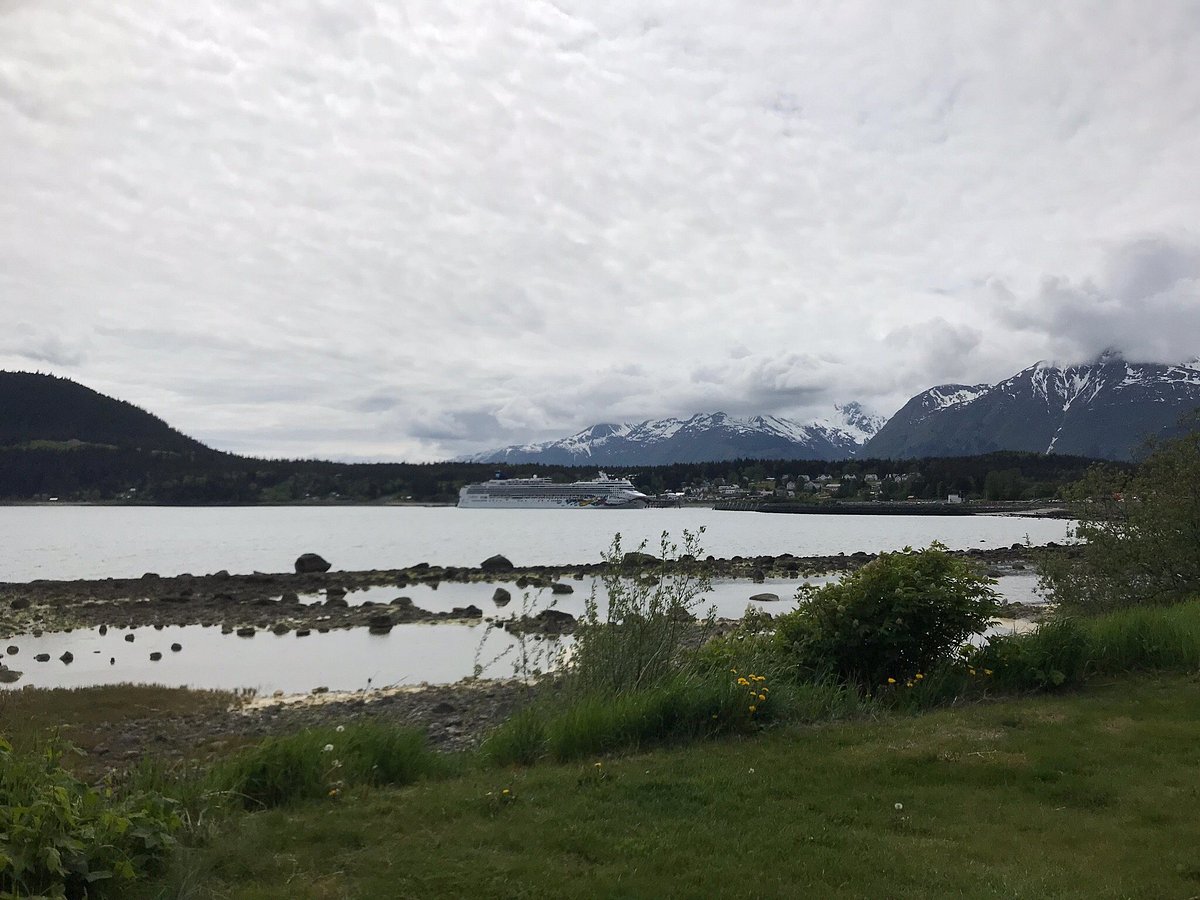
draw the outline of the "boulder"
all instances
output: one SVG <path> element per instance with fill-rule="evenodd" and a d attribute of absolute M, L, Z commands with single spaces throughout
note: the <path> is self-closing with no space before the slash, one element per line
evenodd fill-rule
<path fill-rule="evenodd" d="M 659 564 L 660 560 L 652 555 L 637 551 L 631 551 L 624 554 L 621 561 L 621 568 L 627 571 L 652 566 Z"/>
<path fill-rule="evenodd" d="M 35 655 L 34 660 L 40 662 L 46 662 L 50 660 L 50 653 L 40 653 Z"/>
<path fill-rule="evenodd" d="M 405 596 L 394 598 L 390 603 L 390 605 L 396 607 L 404 609 L 408 609 L 414 606 L 413 600 L 409 597 Z"/>
<path fill-rule="evenodd" d="M 102 636 L 107 634 L 108 630 L 108 626 L 105 624 L 101 624 L 98 629 L 98 633 Z"/>
<path fill-rule="evenodd" d="M 314 553 L 304 553 L 295 560 L 294 566 L 296 574 L 305 574 L 322 573 L 326 572 L 331 568 L 331 564 L 319 555 Z"/>
<path fill-rule="evenodd" d="M 286 623 L 278 623 L 271 629 L 273 634 L 278 635 L 282 635 L 288 633 L 291 629 Z"/>
<path fill-rule="evenodd" d="M 241 627 L 236 629 L 236 635 L 239 637 L 253 637 L 256 632 L 256 628 L 247 626 L 248 627 Z"/>
<path fill-rule="evenodd" d="M 182 645 L 179 643 L 172 643 L 169 649 L 173 652 L 180 652 L 182 649 Z"/>
<path fill-rule="evenodd" d="M 6 653 L 10 656 L 17 655 L 19 652 L 19 647 L 16 645 L 9 645 L 6 649 Z"/>
<path fill-rule="evenodd" d="M 781 599 L 779 595 L 771 592 L 765 592 L 750 596 L 749 600 L 753 602 L 777 602 Z"/>
<path fill-rule="evenodd" d="M 311 634 L 311 630 L 306 628 L 304 629 L 297 629 L 295 633 L 296 637 L 300 638 L 308 636 Z"/>
<path fill-rule="evenodd" d="M 155 651 L 151 653 L 149 657 L 151 661 L 158 661 L 162 659 L 163 655 L 160 651 Z"/>
<path fill-rule="evenodd" d="M 280 603 L 293 605 L 301 603 L 298 594 L 291 592 L 285 592 L 280 598 Z"/>
<path fill-rule="evenodd" d="M 511 572 L 514 568 L 513 563 L 503 555 L 497 554 L 486 559 L 480 564 L 480 568 L 485 572 L 491 573 L 502 572 Z"/>
<path fill-rule="evenodd" d="M 70 651 L 66 651 L 58 658 L 65 664 L 70 664 L 74 659 L 74 655 Z"/>
<path fill-rule="evenodd" d="M 389 628 L 394 624 L 390 615 L 384 612 L 370 614 L 367 620 L 367 624 L 372 627 L 385 627 Z"/>
<path fill-rule="evenodd" d="M 19 671 L 4 667 L 0 667 L 0 683 L 14 683 L 21 678 L 23 673 Z"/>
<path fill-rule="evenodd" d="M 511 594 L 507 589 L 498 587 L 494 592 L 492 598 L 495 605 L 502 607 L 508 604 L 511 600 Z"/>
<path fill-rule="evenodd" d="M 135 640 L 135 636 L 133 633 L 129 633 L 123 636 L 126 642 L 132 642 Z"/>
<path fill-rule="evenodd" d="M 567 584 L 556 582 L 551 584 L 551 592 L 556 595 L 565 594 L 572 594 L 574 591 L 573 587 Z"/>
<path fill-rule="evenodd" d="M 479 608 L 473 605 L 469 605 L 465 607 L 456 607 L 451 610 L 449 615 L 453 618 L 482 618 L 483 613 Z"/>
<path fill-rule="evenodd" d="M 12 600 L 10 605 L 13 610 L 21 610 L 29 608 L 31 601 L 25 597 L 21 597 Z"/>
<path fill-rule="evenodd" d="M 533 621 L 540 624 L 545 631 L 561 631 L 574 625 L 576 620 L 573 615 L 559 610 L 551 609 L 546 609 L 534 616 Z"/>

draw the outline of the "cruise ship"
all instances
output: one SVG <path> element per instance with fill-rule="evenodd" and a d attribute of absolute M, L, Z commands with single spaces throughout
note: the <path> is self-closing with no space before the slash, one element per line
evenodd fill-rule
<path fill-rule="evenodd" d="M 628 478 L 613 478 L 601 471 L 596 479 L 571 483 L 556 483 L 545 477 L 499 479 L 467 485 L 460 490 L 458 504 L 459 508 L 562 508 L 625 509 L 646 507 L 649 497 L 636 490 Z"/>

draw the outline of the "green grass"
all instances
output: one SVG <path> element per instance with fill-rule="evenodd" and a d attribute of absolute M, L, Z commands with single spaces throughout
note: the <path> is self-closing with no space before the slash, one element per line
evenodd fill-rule
<path fill-rule="evenodd" d="M 1200 821 L 1194 813 L 1199 797 L 1200 684 L 1194 677 L 1128 678 L 1082 692 L 987 703 L 917 715 L 774 730 L 753 739 L 733 737 L 642 755 L 508 770 L 477 770 L 443 781 L 422 781 L 401 790 L 358 788 L 341 798 L 240 815 L 217 832 L 208 845 L 180 855 L 174 877 L 151 886 L 143 896 L 209 896 L 254 898 L 433 897 L 961 897 L 1048 898 L 1192 897 L 1200 893 Z"/>

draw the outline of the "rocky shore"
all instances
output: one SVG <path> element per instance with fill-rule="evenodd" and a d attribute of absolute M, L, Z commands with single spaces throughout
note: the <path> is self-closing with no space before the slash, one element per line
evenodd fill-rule
<path fill-rule="evenodd" d="M 151 572 L 138 578 L 0 583 L 0 640 L 23 634 L 105 626 L 119 628 L 179 625 L 208 625 L 232 631 L 252 629 L 281 632 L 364 627 L 382 630 L 401 624 L 480 620 L 485 612 L 472 604 L 437 612 L 419 608 L 402 591 L 410 586 L 481 582 L 497 585 L 497 609 L 510 589 L 541 588 L 567 593 L 570 581 L 599 576 L 610 569 L 606 564 L 515 567 L 506 558 L 495 556 L 476 567 L 443 567 L 421 563 L 401 569 L 234 574 L 223 571 L 204 575 L 183 574 L 165 577 Z M 875 558 L 875 554 L 861 552 L 848 555 L 805 557 L 790 555 L 678 560 L 665 567 L 668 573 L 686 567 L 716 579 L 736 579 L 756 583 L 771 578 L 800 578 L 852 570 Z M 1008 548 L 955 551 L 956 555 L 974 559 L 994 572 L 1027 566 L 1041 549 L 1015 544 Z M 628 553 L 621 565 L 622 573 L 634 577 L 654 577 L 665 568 L 653 557 Z M 353 605 L 345 599 L 352 592 L 381 587 L 396 588 L 397 596 L 386 603 L 367 601 Z M 549 628 L 546 622 L 529 622 L 527 627 L 558 631 L 569 630 L 571 623 L 557 617 Z"/>

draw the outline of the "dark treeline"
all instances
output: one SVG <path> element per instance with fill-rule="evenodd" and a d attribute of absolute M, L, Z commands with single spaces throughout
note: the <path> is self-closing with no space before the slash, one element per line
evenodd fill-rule
<path fill-rule="evenodd" d="M 487 479 L 499 471 L 507 477 L 538 475 L 563 481 L 595 477 L 595 467 L 455 463 L 344 463 L 302 460 L 261 460 L 208 451 L 182 453 L 87 444 L 39 442 L 0 448 L 0 500 L 124 501 L 175 504 L 411 501 L 416 502 L 453 502 L 461 485 Z M 1000 453 L 976 457 L 898 461 L 858 460 L 826 462 L 804 461 L 739 460 L 646 467 L 612 467 L 610 473 L 629 475 L 640 489 L 653 494 L 721 484 L 754 487 L 773 477 L 781 484 L 788 478 L 830 476 L 834 478 L 903 475 L 903 480 L 884 483 L 884 499 L 900 499 L 909 495 L 931 500 L 955 492 L 972 499 L 1030 499 L 1055 496 L 1063 486 L 1078 479 L 1093 461 L 1082 458 Z"/>

